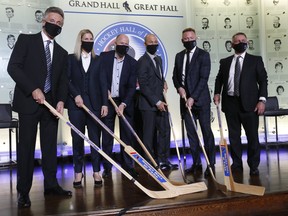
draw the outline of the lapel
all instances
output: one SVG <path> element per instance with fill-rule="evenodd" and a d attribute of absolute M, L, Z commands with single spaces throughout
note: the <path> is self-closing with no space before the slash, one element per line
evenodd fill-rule
<path fill-rule="evenodd" d="M 120 78 L 120 82 L 119 86 L 121 86 L 121 84 L 126 77 L 126 70 L 127 72 L 129 68 L 128 67 L 128 59 L 126 54 L 123 62 L 121 74 Z"/>
<path fill-rule="evenodd" d="M 82 57 L 81 56 L 79 61 L 77 61 L 77 64 L 79 68 L 78 72 L 79 70 L 80 72 L 80 74 L 82 77 L 85 72 L 84 68 L 83 67 Z M 91 64 L 91 62 L 88 68 L 87 72 L 87 74 L 90 69 Z M 91 60 L 92 62 L 92 57 Z"/>
<path fill-rule="evenodd" d="M 46 79 L 47 69 L 47 65 L 45 52 L 43 38 L 42 40 L 41 32 L 39 32 L 36 37 L 36 44 L 39 44 L 40 53 L 39 53 L 41 56 L 42 62 L 43 67 L 44 65 L 45 71 L 45 77 Z M 34 48 L 37 49 L 37 46 Z"/>
<path fill-rule="evenodd" d="M 181 66 L 181 70 L 179 70 L 179 74 L 180 74 L 182 78 L 182 74 L 184 62 L 184 57 L 186 53 L 186 50 L 182 50 L 184 51 L 181 51 L 179 57 L 180 55 L 179 61 L 180 59 L 179 65 Z"/>
<path fill-rule="evenodd" d="M 162 80 L 162 74 L 161 76 L 162 71 L 160 70 L 162 70 L 162 66 L 161 61 L 159 58 L 160 57 L 156 55 L 155 57 L 158 58 L 159 64 L 160 69 L 159 70 L 157 69 L 155 60 L 150 58 L 149 54 L 148 57 L 149 58 L 153 68 L 154 72 L 159 79 Z M 155 61 L 155 65 L 154 63 Z"/>
<path fill-rule="evenodd" d="M 190 66 L 193 65 L 194 65 L 196 61 L 197 57 L 199 53 L 199 49 L 197 46 L 194 52 L 191 60 L 189 64 L 189 70 L 190 72 L 193 67 Z"/>
<path fill-rule="evenodd" d="M 110 89 L 112 84 L 113 69 L 114 65 L 115 51 L 111 51 L 108 56 L 108 59 L 107 64 L 108 62 L 107 70 L 109 83 Z"/>
<path fill-rule="evenodd" d="M 247 72 L 246 68 L 248 67 L 250 60 L 250 56 L 246 51 L 245 57 L 243 61 L 241 73 L 240 77 L 241 77 L 243 73 L 244 75 L 246 70 Z"/>

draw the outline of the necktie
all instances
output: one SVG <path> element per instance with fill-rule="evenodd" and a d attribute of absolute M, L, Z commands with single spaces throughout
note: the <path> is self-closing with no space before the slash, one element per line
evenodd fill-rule
<path fill-rule="evenodd" d="M 161 71 L 160 61 L 159 60 L 157 56 L 155 57 L 154 58 L 154 59 L 156 63 L 156 69 L 158 74 L 162 79 L 163 77 Z"/>
<path fill-rule="evenodd" d="M 187 50 L 186 55 L 185 71 L 185 72 L 182 73 L 182 83 L 184 87 L 185 84 L 185 79 L 187 75 L 189 70 L 190 56 L 190 50 Z"/>
<path fill-rule="evenodd" d="M 47 74 L 44 87 L 44 92 L 46 93 L 50 91 L 51 89 L 51 70 L 52 66 L 51 55 L 49 47 L 49 45 L 51 42 L 49 39 L 46 43 L 45 49 L 45 53 L 47 66 Z"/>
<path fill-rule="evenodd" d="M 241 56 L 238 56 L 236 60 L 235 68 L 234 81 L 234 95 L 236 96 L 240 96 L 239 87 L 240 80 L 241 68 L 239 58 L 240 60 Z"/>

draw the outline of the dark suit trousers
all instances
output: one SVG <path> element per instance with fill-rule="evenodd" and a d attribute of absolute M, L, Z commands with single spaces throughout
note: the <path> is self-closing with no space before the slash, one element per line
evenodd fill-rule
<path fill-rule="evenodd" d="M 210 110 L 210 104 L 207 104 L 207 105 L 199 107 L 198 108 L 195 104 L 192 108 L 192 113 L 195 120 L 199 119 L 199 125 L 200 123 L 201 130 L 203 137 L 204 143 L 204 147 L 208 157 L 210 164 L 213 165 L 215 164 L 215 142 L 213 133 L 211 127 Z M 181 110 L 184 114 L 185 125 L 190 146 L 193 162 L 195 164 L 201 164 L 201 160 L 200 155 L 201 149 L 198 136 L 193 125 L 193 123 L 190 115 L 187 108 L 185 108 L 185 103 L 183 99 L 181 99 Z"/>
<path fill-rule="evenodd" d="M 89 139 L 100 148 L 100 139 L 101 131 L 100 127 L 96 121 L 87 113 L 82 109 L 74 109 L 72 110 L 68 110 L 69 119 L 74 126 L 84 134 L 85 134 L 85 128 L 87 125 Z M 71 130 L 72 139 L 73 153 L 74 173 L 81 173 L 82 171 L 84 159 L 84 141 L 78 134 Z M 97 150 L 90 146 L 92 166 L 93 168 L 93 172 L 100 172 L 100 163 L 101 157 Z M 84 103 L 93 113 L 95 115 L 99 118 L 100 114 L 100 110 L 95 111 L 91 106 L 89 96 L 84 94 L 83 99 Z"/>
<path fill-rule="evenodd" d="M 133 147 L 134 140 L 132 132 L 129 129 L 126 125 L 122 118 L 123 117 L 119 117 L 120 139 L 127 145 L 129 145 Z M 109 133 L 104 130 L 103 129 L 102 142 L 102 148 L 105 153 L 109 156 L 111 157 L 112 155 L 114 139 Z M 104 119 L 103 121 L 110 130 L 114 132 L 115 123 L 115 119 L 117 115 L 117 114 L 114 107 L 110 101 L 109 100 L 108 106 L 108 110 L 109 110 L 108 114 Z M 129 169 L 134 167 L 134 162 L 132 158 L 125 152 L 123 146 L 120 147 L 121 152 L 121 156 L 124 167 Z M 129 108 L 124 109 L 124 115 L 127 120 L 132 127 L 133 127 L 133 111 L 134 107 L 133 103 L 131 103 Z M 112 164 L 105 159 L 104 159 L 103 163 L 104 169 L 106 169 L 110 170 L 112 166 Z M 121 102 L 118 98 L 113 98 L 118 107 L 121 103 Z"/>
<path fill-rule="evenodd" d="M 153 111 L 141 110 L 143 122 L 143 142 L 149 152 L 152 156 L 158 163 L 163 162 L 163 163 L 167 163 L 170 155 L 170 128 L 168 114 L 167 112 Z M 155 139 L 154 138 L 155 134 L 157 134 L 157 143 L 154 143 Z"/>
<path fill-rule="evenodd" d="M 57 138 L 58 120 L 44 105 L 40 105 L 38 110 L 32 114 L 23 114 L 19 113 L 19 144 L 17 150 L 17 191 L 22 194 L 28 194 L 31 188 L 33 179 L 34 163 L 35 146 L 36 142 L 36 138 L 38 127 L 38 122 L 40 125 L 40 141 L 42 161 L 42 169 L 44 176 L 44 189 L 52 188 L 57 186 L 58 184 L 56 177 L 57 167 Z M 46 101 L 51 102 L 50 98 L 46 94 Z"/>
<path fill-rule="evenodd" d="M 254 112 L 245 112 L 241 106 L 241 102 L 239 97 L 231 97 L 229 96 L 226 103 L 230 105 L 229 110 L 225 113 L 229 134 L 229 138 L 231 150 L 231 155 L 233 162 L 233 167 L 237 167 L 242 166 L 242 155 L 241 132 L 241 123 L 245 131 L 248 143 L 247 157 L 247 161 L 250 168 L 253 169 L 257 168 L 260 162 L 260 147 L 258 133 L 259 120 L 259 116 Z"/>

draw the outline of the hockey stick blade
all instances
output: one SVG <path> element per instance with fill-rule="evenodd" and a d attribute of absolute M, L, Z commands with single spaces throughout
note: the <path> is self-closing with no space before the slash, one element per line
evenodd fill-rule
<path fill-rule="evenodd" d="M 124 147 L 124 151 L 138 164 L 166 190 L 175 190 L 177 189 L 178 194 L 187 194 L 207 190 L 207 188 L 204 182 L 192 183 L 194 184 L 177 186 L 172 185 L 165 177 L 164 177 L 148 162 L 135 150 L 130 146 L 126 144 L 118 137 L 92 112 L 84 105 L 83 104 L 83 109 L 104 129 L 115 139 Z"/>
<path fill-rule="evenodd" d="M 138 135 L 128 121 L 125 116 L 121 113 L 120 114 L 120 115 L 122 119 L 131 132 L 133 134 L 137 141 L 140 145 L 145 153 L 148 157 L 154 167 L 166 180 L 171 182 L 172 184 L 177 185 L 185 185 L 186 181 L 185 183 L 168 180 L 160 168 L 157 164 L 154 159 L 151 155 Z M 108 94 L 108 98 L 116 110 L 118 107 L 114 100 L 113 99 L 110 94 Z"/>
<path fill-rule="evenodd" d="M 224 174 L 224 180 L 225 184 L 230 191 L 248 194 L 254 195 L 263 196 L 265 192 L 265 187 L 250 185 L 243 184 L 234 182 L 234 179 L 232 174 L 231 169 L 228 151 L 228 147 L 225 137 L 224 139 L 222 123 L 221 119 L 219 106 L 218 105 L 216 106 L 217 110 L 218 121 L 220 132 L 220 145 L 219 143 L 220 153 L 221 158 Z"/>
<path fill-rule="evenodd" d="M 54 107 L 51 106 L 48 102 L 44 100 L 44 104 L 52 113 L 63 121 L 76 133 L 83 139 L 100 154 L 112 164 L 124 175 L 131 181 L 140 189 L 147 195 L 152 198 L 158 199 L 173 198 L 178 196 L 182 194 L 176 189 L 174 190 L 154 191 L 150 190 L 145 187 L 136 180 L 127 172 L 111 158 L 104 152 L 94 143 L 80 131 L 62 115 L 58 112 L 56 111 Z"/>
<path fill-rule="evenodd" d="M 199 144 L 201 148 L 205 158 L 207 165 L 208 168 L 214 183 L 217 189 L 224 192 L 227 192 L 227 186 L 219 183 L 215 177 L 215 176 L 211 167 L 211 165 L 207 155 L 206 151 L 204 147 L 204 144 L 197 128 L 195 120 L 191 111 L 187 106 L 188 111 L 192 121 L 192 123 L 196 132 L 197 136 L 198 136 Z M 185 100 L 187 103 L 187 99 L 185 95 Z"/>
<path fill-rule="evenodd" d="M 166 102 L 167 106 L 168 118 L 174 141 L 176 149 L 177 156 L 178 158 L 178 162 L 180 169 L 181 174 L 184 181 L 184 182 L 189 184 L 192 183 L 192 182 L 187 179 L 184 172 L 181 159 L 178 145 L 176 138 L 176 137 L 173 125 L 171 114 L 169 110 L 168 105 L 167 97 L 165 91 L 163 91 L 164 98 Z"/>

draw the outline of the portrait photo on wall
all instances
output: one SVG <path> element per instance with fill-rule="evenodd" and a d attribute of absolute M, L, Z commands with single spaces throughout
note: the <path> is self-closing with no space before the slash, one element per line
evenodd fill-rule
<path fill-rule="evenodd" d="M 35 14 L 35 21 L 38 23 L 42 23 L 43 18 L 44 16 L 44 12 L 41 10 L 36 10 L 34 16 Z"/>
<path fill-rule="evenodd" d="M 246 31 L 253 30 L 257 30 L 259 29 L 259 25 L 258 20 L 259 19 L 257 13 L 252 13 L 253 12 L 249 13 L 241 13 L 239 17 L 239 19 L 240 29 L 244 32 L 249 33 Z"/>
<path fill-rule="evenodd" d="M 220 37 L 230 37 L 230 41 L 234 31 L 239 30 L 239 17 L 237 13 L 233 13 L 233 11 L 230 15 L 230 13 L 219 14 L 217 18 L 217 26 L 218 34 L 222 36 Z"/>
<path fill-rule="evenodd" d="M 247 43 L 248 41 L 248 47 L 247 52 L 253 54 L 258 54 L 260 51 L 260 47 L 259 42 L 260 44 L 259 37 L 257 36 L 251 36 L 246 39 L 248 39 Z"/>
<path fill-rule="evenodd" d="M 266 14 L 266 18 L 265 23 L 266 29 L 269 30 L 271 30 L 271 32 L 278 32 L 284 29 L 285 29 L 285 24 L 287 23 L 286 18 L 287 20 L 287 16 L 285 11 L 268 11 Z M 270 33 L 269 31 L 267 32 Z"/>
<path fill-rule="evenodd" d="M 282 58 L 278 57 L 273 57 L 275 58 L 268 58 L 267 65 L 267 69 L 269 77 L 269 80 L 277 80 L 275 81 L 282 80 L 288 80 L 288 70 L 287 72 L 288 64 L 288 58 L 286 57 Z"/>
<path fill-rule="evenodd" d="M 7 46 L 11 49 L 13 49 L 15 45 L 16 41 L 16 39 L 15 35 L 11 34 L 10 33 L 7 37 Z"/>
<path fill-rule="evenodd" d="M 231 18 L 230 17 L 226 17 L 224 20 L 224 29 L 231 29 L 232 27 L 231 22 Z"/>
<path fill-rule="evenodd" d="M 211 51 L 211 45 L 209 41 L 206 40 L 202 42 L 202 46 L 203 50 L 210 53 Z"/>
<path fill-rule="evenodd" d="M 267 56 L 271 58 L 272 57 L 287 57 L 288 53 L 288 46 L 287 48 L 288 39 L 286 34 L 275 34 L 273 35 L 268 35 L 266 42 L 267 44 Z"/>
<path fill-rule="evenodd" d="M 213 15 L 213 14 L 208 15 L 204 15 L 201 13 L 197 13 L 195 19 L 195 29 L 198 36 L 199 34 L 202 38 L 204 35 L 210 37 L 208 36 L 215 35 L 216 31 L 215 26 L 216 28 L 216 21 L 214 16 Z"/>
<path fill-rule="evenodd" d="M 232 52 L 232 41 L 230 40 L 226 40 L 225 43 L 225 48 L 227 52 Z"/>

